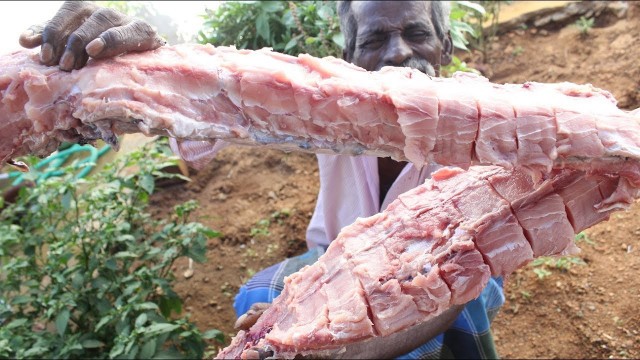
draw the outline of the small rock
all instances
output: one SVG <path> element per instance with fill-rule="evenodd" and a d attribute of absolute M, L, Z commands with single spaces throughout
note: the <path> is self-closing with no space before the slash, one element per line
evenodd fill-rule
<path fill-rule="evenodd" d="M 183 274 L 183 276 L 187 279 L 191 278 L 194 274 L 194 271 L 192 267 L 191 269 L 187 269 Z"/>
<path fill-rule="evenodd" d="M 269 191 L 267 195 L 268 195 L 268 197 L 274 200 L 278 200 L 278 198 L 275 192 L 273 191 Z"/>
<path fill-rule="evenodd" d="M 210 301 L 209 302 L 209 306 L 216 307 L 218 305 L 217 301 L 213 300 L 212 300 Z"/>
<path fill-rule="evenodd" d="M 543 29 L 542 28 L 539 32 L 540 35 L 543 36 L 548 36 L 549 34 L 549 32 L 547 30 Z"/>
<path fill-rule="evenodd" d="M 192 306 L 188 306 L 185 308 L 187 312 L 191 312 L 193 310 Z"/>
<path fill-rule="evenodd" d="M 624 251 L 628 250 L 627 249 L 627 244 L 624 244 L 623 242 L 622 246 L 621 246 Z"/>
<path fill-rule="evenodd" d="M 221 265 L 217 265 L 216 268 L 216 270 L 222 270 L 223 268 L 223 266 Z"/>
<path fill-rule="evenodd" d="M 595 305 L 591 304 L 587 305 L 587 308 L 591 311 L 595 311 L 596 309 Z"/>
<path fill-rule="evenodd" d="M 223 201 L 227 199 L 228 197 L 227 195 L 223 193 L 219 193 L 217 197 L 217 199 Z"/>
<path fill-rule="evenodd" d="M 204 283 L 207 283 L 211 280 L 207 277 L 205 277 L 203 280 Z"/>

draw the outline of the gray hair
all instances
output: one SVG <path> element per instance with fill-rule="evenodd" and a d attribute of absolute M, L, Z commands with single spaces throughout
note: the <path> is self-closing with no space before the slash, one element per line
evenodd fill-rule
<path fill-rule="evenodd" d="M 340 22 L 341 30 L 344 36 L 345 46 L 345 52 L 350 60 L 353 55 L 355 50 L 355 46 L 357 30 L 357 23 L 351 7 L 351 0 L 342 0 L 337 2 L 336 6 Z M 431 19 L 437 35 L 442 42 L 448 34 L 450 29 L 450 23 L 449 19 L 451 8 L 449 1 L 431 1 Z"/>

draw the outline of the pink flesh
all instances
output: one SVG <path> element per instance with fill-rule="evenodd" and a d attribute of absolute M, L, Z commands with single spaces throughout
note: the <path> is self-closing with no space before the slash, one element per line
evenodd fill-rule
<path fill-rule="evenodd" d="M 38 64 L 36 52 L 24 50 L 0 57 L 0 157 L 2 162 L 27 153 L 46 155 L 55 150 L 60 141 L 89 141 L 100 138 L 115 144 L 117 134 L 131 132 L 168 135 L 180 139 L 203 140 L 223 139 L 245 145 L 258 145 L 288 150 L 349 154 L 367 154 L 411 161 L 419 166 L 431 161 L 465 168 L 473 164 L 521 167 L 547 172 L 552 168 L 571 168 L 597 174 L 618 174 L 600 166 L 595 173 L 592 164 L 600 160 L 624 166 L 640 159 L 640 127 L 637 117 L 618 109 L 610 93 L 588 85 L 527 83 L 498 85 L 476 75 L 459 73 L 448 79 L 432 78 L 413 69 L 388 67 L 378 72 L 369 72 L 335 58 L 320 59 L 305 55 L 294 57 L 265 50 L 254 51 L 204 45 L 185 44 L 93 62 L 82 69 L 69 73 Z M 640 184 L 639 177 L 623 174 L 631 183 Z"/>
<path fill-rule="evenodd" d="M 317 263 L 291 276 L 283 293 L 263 316 L 266 320 L 249 329 L 249 339 L 264 339 L 235 345 L 219 353 L 220 358 L 243 352 L 237 348 L 266 347 L 281 357 L 293 357 L 297 354 L 326 354 L 329 350 L 338 353 L 348 344 L 378 336 L 386 336 L 431 319 L 451 306 L 468 302 L 479 295 L 491 275 L 507 275 L 538 256 L 567 254 L 575 251 L 573 226 L 583 216 L 592 217 L 604 196 L 616 192 L 621 185 L 615 178 L 591 177 L 582 172 L 571 170 L 556 171 L 546 180 L 534 177 L 535 172 L 487 166 L 479 167 L 471 166 L 468 171 L 452 168 L 444 168 L 434 173 L 430 181 L 402 195 L 380 214 L 357 221 L 344 229 Z M 348 309 L 353 316 L 334 317 L 329 328 L 326 320 L 335 309 Z M 585 184 L 594 184 L 598 196 L 582 197 L 574 195 L 583 192 Z M 341 276 L 331 276 L 332 281 L 319 280 L 318 275 L 331 268 Z M 307 313 L 299 323 L 286 322 L 296 316 L 303 305 Z M 564 209 L 569 209 L 574 216 L 568 217 Z M 334 288 L 332 297 L 327 295 Z M 315 291 L 307 291 L 310 285 Z"/>

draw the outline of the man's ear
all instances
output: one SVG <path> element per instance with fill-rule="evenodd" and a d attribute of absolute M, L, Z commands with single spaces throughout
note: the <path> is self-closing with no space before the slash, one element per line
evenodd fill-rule
<path fill-rule="evenodd" d="M 441 60 L 441 65 L 447 65 L 451 62 L 453 53 L 453 48 L 451 34 L 447 32 L 447 35 L 443 41 L 442 45 Z"/>

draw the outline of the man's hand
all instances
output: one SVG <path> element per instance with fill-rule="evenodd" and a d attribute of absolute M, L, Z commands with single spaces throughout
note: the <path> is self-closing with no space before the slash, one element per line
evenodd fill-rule
<path fill-rule="evenodd" d="M 51 66 L 58 64 L 61 70 L 69 71 L 83 67 L 87 63 L 89 56 L 97 59 L 111 57 L 127 52 L 153 50 L 165 44 L 165 40 L 158 36 L 150 24 L 140 20 L 131 18 L 113 9 L 99 7 L 92 3 L 81 1 L 66 1 L 51 20 L 41 25 L 32 26 L 20 36 L 19 40 L 22 47 L 31 48 L 41 46 L 40 59 L 43 64 Z"/>
<path fill-rule="evenodd" d="M 247 330 L 255 324 L 255 323 L 265 310 L 267 310 L 271 305 L 271 303 L 254 303 L 247 312 L 239 317 L 234 324 L 234 328 L 237 330 Z"/>
<path fill-rule="evenodd" d="M 344 345 L 344 349 L 338 354 L 331 354 L 331 358 L 342 359 L 393 358 L 407 353 L 430 340 L 450 327 L 463 309 L 465 305 L 457 305 L 451 307 L 439 315 L 427 321 L 386 336 L 378 336 Z M 239 317 L 233 327 L 237 330 L 248 330 L 271 305 L 270 303 L 254 303 L 246 313 Z M 244 351 L 245 359 L 256 359 L 261 360 L 273 357 L 273 351 L 265 348 L 253 347 Z M 312 354 L 301 358 L 324 358 L 326 354 L 322 356 Z"/>

